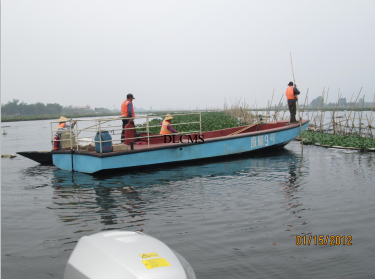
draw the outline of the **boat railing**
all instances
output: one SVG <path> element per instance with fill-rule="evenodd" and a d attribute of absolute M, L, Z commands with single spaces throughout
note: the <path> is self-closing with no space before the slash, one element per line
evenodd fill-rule
<path fill-rule="evenodd" d="M 103 146 L 106 142 L 113 142 L 111 143 L 119 142 L 121 143 L 126 141 L 147 138 L 147 147 L 150 148 L 150 139 L 163 136 L 159 134 L 155 135 L 150 133 L 150 128 L 161 128 L 161 125 L 150 125 L 150 120 L 157 118 L 163 118 L 167 115 L 145 115 L 147 116 L 124 117 L 111 117 L 92 119 L 68 119 L 69 127 L 62 129 L 53 129 L 53 126 L 58 125 L 58 121 L 51 122 L 51 137 L 52 149 L 56 141 L 69 146 L 71 150 L 85 150 L 84 143 L 88 144 L 93 143 L 94 145 L 99 142 L 100 152 L 102 154 Z M 196 113 L 174 114 L 171 116 L 194 115 L 199 115 L 199 121 L 195 121 L 180 123 L 176 123 L 170 124 L 171 126 L 182 125 L 199 124 L 199 130 L 194 130 L 186 132 L 172 133 L 168 135 L 180 135 L 193 134 L 197 133 L 202 134 L 202 123 L 201 112 Z M 145 119 L 146 123 L 140 124 L 144 126 L 135 126 L 131 128 L 122 128 L 122 124 L 113 126 L 109 125 L 105 126 L 104 125 L 114 121 L 125 120 L 134 120 Z M 101 136 L 99 136 L 99 140 L 95 140 L 96 134 L 102 135 L 103 132 L 107 132 L 114 136 L 118 135 L 119 139 L 112 138 L 108 140 L 103 140 Z M 137 134 L 142 134 L 142 136 L 136 136 L 129 138 L 125 138 L 125 130 L 139 130 L 141 129 L 145 129 L 145 131 L 137 131 Z M 55 140 L 55 136 L 60 132 L 64 133 L 68 132 L 69 136 L 63 139 L 61 138 Z M 93 120 L 96 124 L 81 128 L 79 127 L 85 122 L 92 122 Z M 71 123 L 76 122 L 75 126 Z"/>

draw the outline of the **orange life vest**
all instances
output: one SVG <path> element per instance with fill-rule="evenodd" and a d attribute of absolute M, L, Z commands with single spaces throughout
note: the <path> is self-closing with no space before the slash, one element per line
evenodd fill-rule
<path fill-rule="evenodd" d="M 129 113 L 128 115 L 128 104 L 133 102 L 130 102 L 132 101 L 126 100 L 122 103 L 121 110 L 121 115 L 125 117 L 128 117 Z M 136 116 L 135 115 L 134 111 L 134 107 L 132 105 L 132 117 Z"/>
<path fill-rule="evenodd" d="M 286 91 L 286 96 L 288 100 L 291 100 L 298 99 L 297 95 L 294 95 L 294 88 L 293 86 L 289 86 Z"/>
<path fill-rule="evenodd" d="M 58 130 L 58 129 L 66 127 L 65 126 L 65 122 L 61 123 L 57 126 L 56 133 Z"/>
<path fill-rule="evenodd" d="M 171 134 L 171 132 L 168 128 L 168 124 L 170 124 L 169 122 L 164 120 L 162 124 L 162 125 L 161 129 L 160 134 Z"/>

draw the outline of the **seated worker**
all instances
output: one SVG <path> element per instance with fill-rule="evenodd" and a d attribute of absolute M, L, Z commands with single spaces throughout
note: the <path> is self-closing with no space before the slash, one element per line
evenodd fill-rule
<path fill-rule="evenodd" d="M 69 119 L 65 117 L 61 116 L 59 119 L 59 125 L 57 127 L 56 132 L 60 129 L 64 128 L 68 128 L 70 126 L 65 122 L 69 121 Z M 74 121 L 71 125 L 70 127 L 73 128 L 77 121 Z"/>
<path fill-rule="evenodd" d="M 161 129 L 160 134 L 163 135 L 174 133 L 178 133 L 178 131 L 174 130 L 170 124 L 171 124 L 173 117 L 169 114 L 167 114 L 163 122 L 162 122 L 158 125 L 162 125 Z"/>

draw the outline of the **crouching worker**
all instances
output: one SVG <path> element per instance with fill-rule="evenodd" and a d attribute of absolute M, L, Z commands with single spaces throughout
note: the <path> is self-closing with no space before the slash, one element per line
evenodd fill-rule
<path fill-rule="evenodd" d="M 171 124 L 173 117 L 169 114 L 167 114 L 163 122 L 162 122 L 158 125 L 162 125 L 160 133 L 162 135 L 167 135 L 173 133 L 177 133 L 179 132 L 174 129 L 173 129 Z"/>
<path fill-rule="evenodd" d="M 75 143 L 75 139 L 73 131 L 71 133 L 68 129 L 66 129 L 70 127 L 72 130 L 75 125 L 77 121 L 73 121 L 70 125 L 66 123 L 70 120 L 67 118 L 62 116 L 58 119 L 59 123 L 56 129 L 56 134 L 54 140 L 54 150 L 64 149 L 64 148 L 68 147 L 67 145 L 68 143 L 71 149 L 71 139 L 73 139 L 73 146 Z"/>
<path fill-rule="evenodd" d="M 59 125 L 57 127 L 56 132 L 60 129 L 64 128 L 68 128 L 69 126 L 66 122 L 70 121 L 69 120 L 68 118 L 61 116 L 58 121 L 59 121 Z M 76 121 L 72 122 L 72 123 L 70 127 L 73 128 L 76 123 Z"/>

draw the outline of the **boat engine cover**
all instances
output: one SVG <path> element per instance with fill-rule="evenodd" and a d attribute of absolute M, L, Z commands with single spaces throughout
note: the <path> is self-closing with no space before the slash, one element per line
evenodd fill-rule
<path fill-rule="evenodd" d="M 133 232 L 117 230 L 112 230 L 80 238 L 67 263 L 64 275 L 64 279 L 149 279 L 196 279 L 195 274 L 189 263 L 179 254 L 157 239 L 139 232 Z"/>

